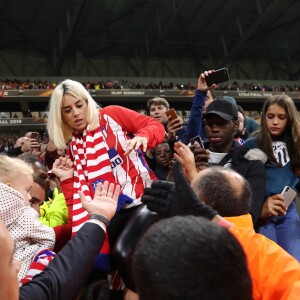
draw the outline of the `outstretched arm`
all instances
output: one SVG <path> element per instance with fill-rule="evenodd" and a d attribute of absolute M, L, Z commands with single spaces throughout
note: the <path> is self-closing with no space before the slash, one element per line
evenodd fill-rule
<path fill-rule="evenodd" d="M 213 70 L 209 70 L 204 72 L 199 76 L 197 86 L 193 100 L 191 110 L 188 121 L 187 132 L 187 140 L 184 141 L 184 143 L 188 144 L 189 140 L 194 137 L 198 135 L 202 136 L 203 138 L 202 129 L 203 131 L 202 124 L 202 111 L 205 104 L 205 100 L 207 95 L 207 91 L 211 88 L 215 88 L 217 86 L 214 84 L 210 87 L 207 86 L 205 78 L 211 74 Z"/>
<path fill-rule="evenodd" d="M 35 299 L 37 294 L 40 300 L 61 299 L 75 299 L 81 286 L 84 284 L 93 266 L 95 259 L 101 248 L 105 238 L 106 225 L 102 222 L 95 219 L 86 222 L 74 237 L 57 255 L 45 270 L 45 271 L 34 277 L 32 281 L 20 288 L 20 299 Z M 81 195 L 83 207 L 91 214 L 96 214 L 110 220 L 116 211 L 117 203 L 120 187 L 104 182 L 104 185 L 98 185 L 93 201 L 89 202 L 85 200 L 83 195 Z"/>

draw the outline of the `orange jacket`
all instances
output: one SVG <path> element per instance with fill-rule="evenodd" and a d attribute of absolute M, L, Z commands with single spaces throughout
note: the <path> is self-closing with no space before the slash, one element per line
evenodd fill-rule
<path fill-rule="evenodd" d="M 246 254 L 248 262 L 248 266 L 253 284 L 253 299 L 268 300 L 295 300 L 300 299 L 300 263 L 278 245 L 262 235 L 255 232 L 250 214 L 242 215 L 243 216 L 225 218 L 230 222 L 236 225 L 230 228 L 230 230 L 235 237 L 239 240 Z"/>

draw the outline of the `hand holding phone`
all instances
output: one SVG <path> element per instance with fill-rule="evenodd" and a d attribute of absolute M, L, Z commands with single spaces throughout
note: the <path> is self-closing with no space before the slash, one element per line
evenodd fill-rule
<path fill-rule="evenodd" d="M 37 145 L 35 148 L 38 149 L 40 149 L 41 145 L 41 144 L 38 143 L 39 141 L 39 133 L 37 132 L 31 132 L 30 138 L 35 140 L 38 144 Z"/>
<path fill-rule="evenodd" d="M 228 70 L 227 68 L 223 68 L 212 72 L 209 76 L 206 76 L 205 80 L 208 87 L 213 86 L 211 85 L 216 84 L 228 81 L 229 79 L 229 75 Z"/>
<path fill-rule="evenodd" d="M 169 121 L 172 121 L 178 118 L 177 114 L 174 108 L 172 108 L 166 111 L 166 116 L 167 116 Z M 168 117 L 171 116 L 171 118 Z"/>
<path fill-rule="evenodd" d="M 198 135 L 190 139 L 190 140 L 191 145 L 195 145 L 193 144 L 198 143 L 201 148 L 204 148 L 204 145 L 202 140 L 200 136 Z"/>
<path fill-rule="evenodd" d="M 37 142 L 39 138 L 39 133 L 37 132 L 32 132 L 30 138 L 35 139 Z"/>
<path fill-rule="evenodd" d="M 284 199 L 284 203 L 286 207 L 287 209 L 291 203 L 295 198 L 297 194 L 296 191 L 295 191 L 291 188 L 289 186 L 285 186 L 282 191 L 281 194 L 282 195 Z"/>

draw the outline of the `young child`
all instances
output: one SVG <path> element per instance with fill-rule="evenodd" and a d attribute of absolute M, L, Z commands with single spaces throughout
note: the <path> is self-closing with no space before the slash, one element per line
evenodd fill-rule
<path fill-rule="evenodd" d="M 276 242 L 300 262 L 300 223 L 299 216 L 296 210 L 295 200 L 287 207 L 284 203 L 284 199 L 281 193 L 285 186 L 289 186 L 294 191 L 299 181 L 300 153 L 300 118 L 294 103 L 292 99 L 286 95 L 276 95 L 267 99 L 262 110 L 260 130 L 256 137 L 248 139 L 244 145 L 248 148 L 258 147 L 266 153 L 268 160 L 265 165 L 267 177 L 265 200 L 261 212 L 259 225 L 255 230 Z"/>
<path fill-rule="evenodd" d="M 39 221 L 37 212 L 29 206 L 31 198 L 30 191 L 33 184 L 33 170 L 28 164 L 17 158 L 12 158 L 4 155 L 0 155 L 0 219 L 3 221 L 15 240 L 15 250 L 14 257 L 21 262 L 21 268 L 18 274 L 19 283 L 20 285 L 25 283 L 42 270 L 53 259 L 54 253 L 50 251 L 54 246 L 55 240 L 55 234 L 53 229 L 44 225 Z"/>

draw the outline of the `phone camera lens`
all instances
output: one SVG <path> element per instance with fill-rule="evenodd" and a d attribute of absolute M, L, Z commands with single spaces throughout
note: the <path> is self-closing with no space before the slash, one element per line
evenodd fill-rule
<path fill-rule="evenodd" d="M 289 189 L 289 187 L 286 187 L 285 191 L 287 192 Z"/>

